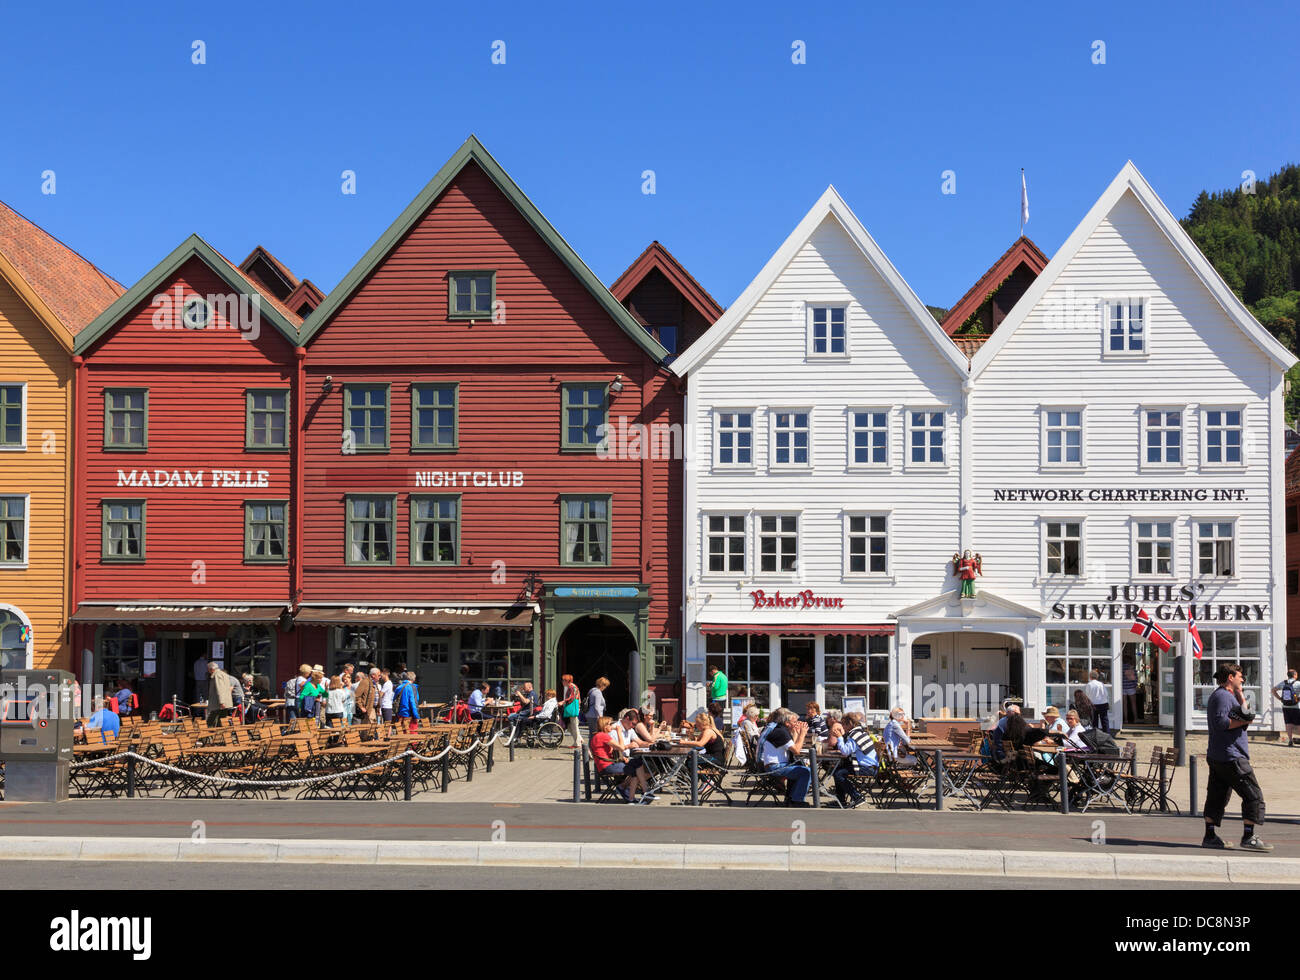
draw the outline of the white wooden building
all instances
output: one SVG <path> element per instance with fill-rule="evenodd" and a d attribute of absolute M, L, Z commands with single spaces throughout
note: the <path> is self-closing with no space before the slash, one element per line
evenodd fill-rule
<path fill-rule="evenodd" d="M 685 652 L 688 711 L 702 706 L 708 664 L 727 670 L 733 695 L 799 708 L 808 699 L 833 707 L 860 696 L 871 711 L 902 703 L 911 713 L 983 714 L 1009 694 L 1034 709 L 1066 704 L 1096 667 L 1111 690 L 1111 722 L 1173 724 L 1172 662 L 1128 632 L 1137 608 L 1145 609 L 1186 644 L 1186 615 L 1194 611 L 1207 652 L 1193 670 L 1188 719 L 1193 726 L 1219 660 L 1242 662 L 1254 703 L 1269 711 L 1265 727 L 1280 727 L 1266 690 L 1285 672 L 1284 542 L 1273 512 L 1283 506 L 1283 374 L 1294 359 L 1242 306 L 1133 166 L 1128 164 L 970 362 L 947 337 L 835 191 L 829 188 L 733 306 L 673 367 L 687 382 L 687 418 L 693 428 L 686 466 Z M 983 557 L 976 599 L 959 599 L 951 556 L 969 548 Z M 1126 672 L 1138 695 L 1121 697 Z"/>

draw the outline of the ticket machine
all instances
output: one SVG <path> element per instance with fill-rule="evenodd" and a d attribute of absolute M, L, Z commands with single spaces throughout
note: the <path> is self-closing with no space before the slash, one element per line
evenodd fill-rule
<path fill-rule="evenodd" d="M 70 672 L 51 670 L 0 670 L 0 758 L 5 764 L 5 800 L 11 802 L 57 802 L 67 799 L 71 764 L 73 759 L 74 693 L 75 678 Z"/>

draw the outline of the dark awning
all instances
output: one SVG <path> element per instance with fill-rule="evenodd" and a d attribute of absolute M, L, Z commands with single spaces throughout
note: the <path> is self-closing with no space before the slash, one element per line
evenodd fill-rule
<path fill-rule="evenodd" d="M 276 624 L 287 607 L 280 605 L 201 605 L 81 604 L 71 618 L 70 622 L 90 624 L 153 624 L 160 625 L 237 624 Z"/>
<path fill-rule="evenodd" d="M 767 634 L 776 633 L 789 636 L 844 635 L 892 635 L 896 632 L 894 624 L 869 624 L 865 625 L 843 624 L 750 624 L 728 623 L 701 623 L 698 627 L 701 633 L 708 635 L 737 634 Z"/>
<path fill-rule="evenodd" d="M 303 606 L 294 618 L 299 625 L 321 625 L 420 626 L 446 628 L 526 628 L 531 625 L 535 608 L 527 603 L 508 607 L 462 605 L 419 607 L 390 605 L 386 606 Z"/>

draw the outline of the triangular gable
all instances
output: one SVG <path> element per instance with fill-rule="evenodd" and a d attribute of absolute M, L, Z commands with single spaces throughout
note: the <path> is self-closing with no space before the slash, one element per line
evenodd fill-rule
<path fill-rule="evenodd" d="M 1033 310 L 1098 227 L 1118 204 L 1125 194 L 1131 192 L 1223 309 L 1227 315 L 1260 350 L 1284 371 L 1296 362 L 1296 357 L 1258 322 L 1218 273 L 1130 160 L 1125 165 L 987 342 L 971 361 L 972 380 L 983 371 Z"/>
<path fill-rule="evenodd" d="M 139 304 L 149 300 L 163 282 L 172 278 L 188 260 L 198 258 L 232 289 L 243 294 L 273 300 L 198 235 L 192 235 L 179 246 L 111 305 L 76 336 L 74 353 L 81 355 Z M 271 301 L 261 309 L 262 315 L 295 347 L 300 345 L 297 327 Z"/>
<path fill-rule="evenodd" d="M 835 189 L 830 186 L 735 302 L 711 328 L 672 364 L 672 370 L 683 377 L 708 358 L 748 315 L 828 216 L 834 217 L 876 271 L 910 313 L 944 359 L 964 378 L 967 373 L 967 360 L 952 343 L 925 306 L 891 263 Z"/>
<path fill-rule="evenodd" d="M 1035 277 L 1041 273 L 1049 262 L 1046 257 L 1030 238 L 1021 236 L 1007 250 L 977 281 L 947 313 L 940 324 L 946 333 L 951 337 L 1015 271 L 1022 266 L 1026 267 Z"/>
<path fill-rule="evenodd" d="M 723 314 L 723 308 L 715 300 L 664 246 L 654 240 L 610 287 L 610 291 L 620 303 L 625 302 L 629 296 L 653 270 L 659 270 L 704 320 L 711 324 L 717 321 Z"/>
<path fill-rule="evenodd" d="M 1042 620 L 1047 618 L 1044 612 L 1015 602 L 983 589 L 979 589 L 974 599 L 961 599 L 955 589 L 889 614 L 892 619 L 929 620 L 956 619 L 975 620 L 1016 620 L 1029 619 Z"/>
<path fill-rule="evenodd" d="M 610 292 L 475 137 L 471 135 L 345 277 L 303 323 L 302 343 L 305 347 L 433 205 L 462 170 L 471 162 L 477 164 L 615 322 L 635 343 L 659 364 L 669 357 L 668 352 L 646 332 Z"/>

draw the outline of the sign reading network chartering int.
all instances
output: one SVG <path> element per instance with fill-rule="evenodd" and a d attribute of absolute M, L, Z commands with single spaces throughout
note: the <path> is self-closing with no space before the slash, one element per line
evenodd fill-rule
<path fill-rule="evenodd" d="M 1114 487 L 1086 489 L 1078 487 L 1052 487 L 1048 488 L 1013 488 L 993 489 L 993 502 L 1083 502 L 1124 503 L 1228 502 L 1243 502 L 1249 499 L 1246 490 L 1239 488 L 1135 488 Z"/>

